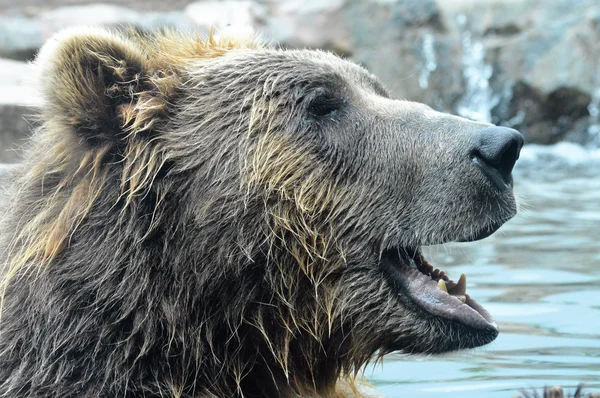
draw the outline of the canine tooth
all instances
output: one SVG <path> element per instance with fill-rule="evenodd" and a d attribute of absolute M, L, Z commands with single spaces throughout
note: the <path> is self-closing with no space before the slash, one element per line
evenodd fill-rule
<path fill-rule="evenodd" d="M 442 279 L 441 278 L 438 282 L 438 288 L 447 293 L 448 291 L 444 280 Z"/>
<path fill-rule="evenodd" d="M 466 292 L 467 283 L 466 278 L 466 276 L 463 272 L 460 277 L 456 286 L 453 290 L 452 293 L 455 295 L 464 295 Z"/>
<path fill-rule="evenodd" d="M 454 296 L 458 299 L 463 303 L 467 302 L 466 301 L 466 296 L 464 295 L 456 295 L 458 296 Z"/>

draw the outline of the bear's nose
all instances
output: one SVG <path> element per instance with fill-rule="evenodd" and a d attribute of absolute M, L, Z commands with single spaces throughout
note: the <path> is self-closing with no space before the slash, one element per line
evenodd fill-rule
<path fill-rule="evenodd" d="M 493 127 L 487 127 L 477 132 L 474 140 L 475 144 L 471 152 L 473 161 L 492 182 L 500 189 L 512 188 L 512 178 L 511 174 L 514 166 L 519 156 L 520 151 L 523 145 L 523 136 L 516 130 L 505 127 L 491 126 Z"/>

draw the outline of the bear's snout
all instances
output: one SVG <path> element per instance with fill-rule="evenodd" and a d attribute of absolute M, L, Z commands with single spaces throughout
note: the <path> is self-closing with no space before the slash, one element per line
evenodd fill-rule
<path fill-rule="evenodd" d="M 524 142 L 521 134 L 516 130 L 505 127 L 492 126 L 484 128 L 476 133 L 475 141 L 475 145 L 471 152 L 474 163 L 484 174 L 499 190 L 512 189 L 512 178 L 511 174 Z"/>

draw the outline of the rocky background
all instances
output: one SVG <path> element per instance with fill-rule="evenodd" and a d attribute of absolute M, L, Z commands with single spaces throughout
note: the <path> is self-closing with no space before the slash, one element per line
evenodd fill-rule
<path fill-rule="evenodd" d="M 522 131 L 529 143 L 550 144 L 565 140 L 596 148 L 600 143 L 600 3 L 596 0 L 272 0 L 253 1 L 241 0 L 187 2 L 182 0 L 137 0 L 124 2 L 115 0 L 99 4 L 84 0 L 0 0 L 0 163 L 18 161 L 19 149 L 34 123 L 36 98 L 21 85 L 28 72 L 26 65 L 46 39 L 60 29 L 77 24 L 122 27 L 132 26 L 146 31 L 168 26 L 189 30 L 207 31 L 212 24 L 218 31 L 230 26 L 254 31 L 268 41 L 287 47 L 306 47 L 327 49 L 362 64 L 379 77 L 395 97 L 424 102 L 437 109 L 475 119 L 514 127 Z"/>

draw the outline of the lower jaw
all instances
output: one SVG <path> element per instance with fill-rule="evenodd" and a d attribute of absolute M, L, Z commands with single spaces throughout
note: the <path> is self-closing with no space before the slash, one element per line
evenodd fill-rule
<path fill-rule="evenodd" d="M 469 242 L 476 241 L 484 239 L 488 237 L 497 231 L 505 222 L 497 222 L 481 230 L 474 235 L 467 238 L 456 240 L 459 242 Z M 513 214 L 507 218 L 512 218 Z"/>
<path fill-rule="evenodd" d="M 461 323 L 447 320 L 442 321 L 427 314 L 423 314 L 420 319 L 420 327 L 412 330 L 410 334 L 401 333 L 388 339 L 388 343 L 385 353 L 396 352 L 413 355 L 417 354 L 436 355 L 443 354 L 460 350 L 472 349 L 486 345 L 494 341 L 498 335 L 498 330 L 479 330 L 468 327 Z"/>
<path fill-rule="evenodd" d="M 422 340 L 437 340 L 436 344 L 421 350 L 417 345 L 409 351 L 436 353 L 465 348 L 472 348 L 486 344 L 494 340 L 498 334 L 498 326 L 489 313 L 466 293 L 466 279 L 462 281 L 463 286 L 451 281 L 443 272 L 434 268 L 423 259 L 419 251 L 414 252 L 425 263 L 420 265 L 421 270 L 414 269 L 410 264 L 402 264 L 402 256 L 388 254 L 384 255 L 381 262 L 382 270 L 389 284 L 401 303 L 412 307 L 416 323 L 426 321 L 433 325 L 424 334 L 431 334 L 422 336 Z M 438 286 L 438 280 L 446 281 L 451 293 L 460 293 L 455 295 L 449 294 L 441 290 Z M 437 333 L 436 327 L 445 329 L 435 336 L 430 336 Z"/>

